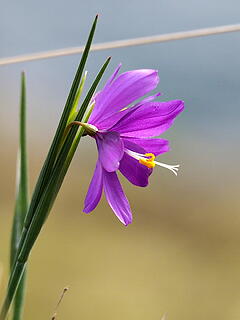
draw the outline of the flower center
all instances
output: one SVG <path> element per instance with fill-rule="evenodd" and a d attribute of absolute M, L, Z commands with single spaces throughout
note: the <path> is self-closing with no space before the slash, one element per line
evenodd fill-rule
<path fill-rule="evenodd" d="M 168 169 L 171 171 L 177 176 L 177 173 L 179 169 L 179 165 L 170 165 L 163 163 L 155 161 L 155 155 L 152 153 L 141 154 L 127 149 L 125 149 L 125 152 L 129 155 L 135 159 L 139 161 L 140 164 L 144 165 L 149 168 L 154 168 L 156 164 L 157 165 Z"/>

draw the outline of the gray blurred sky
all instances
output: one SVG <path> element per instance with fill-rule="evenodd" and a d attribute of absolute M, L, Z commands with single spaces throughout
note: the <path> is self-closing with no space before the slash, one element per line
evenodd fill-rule
<path fill-rule="evenodd" d="M 123 62 L 123 70 L 139 68 L 159 68 L 161 82 L 158 89 L 163 93 L 162 99 L 184 99 L 186 103 L 186 111 L 176 123 L 174 130 L 170 130 L 166 136 L 173 141 L 173 150 L 186 154 L 190 157 L 184 161 L 189 162 L 192 157 L 196 160 L 208 155 L 203 167 L 208 166 L 209 158 L 212 166 L 222 161 L 228 154 L 229 163 L 222 163 L 223 166 L 232 165 L 240 154 L 236 149 L 240 132 L 239 121 L 240 110 L 239 87 L 239 65 L 240 33 L 229 34 L 135 47 L 110 50 L 91 54 L 87 67 L 89 71 L 88 84 L 95 74 L 106 57 L 110 55 L 114 58 L 105 76 L 106 79 L 118 63 Z M 224 1 L 220 0 L 142 1 L 99 1 L 95 0 L 81 1 L 43 1 L 39 2 L 33 1 L 16 1 L 2 2 L 0 17 L 0 56 L 2 57 L 84 44 L 92 21 L 96 13 L 101 14 L 94 42 L 108 41 L 170 32 L 237 23 L 239 22 L 240 2 L 236 0 Z M 47 60 L 0 67 L 0 91 L 1 143 L 17 138 L 17 125 L 20 71 L 25 70 L 27 74 L 29 134 L 30 142 L 50 140 L 66 98 L 78 61 L 80 56 L 70 56 Z M 5 121 L 11 117 L 11 122 Z"/>
<path fill-rule="evenodd" d="M 39 2 L 33 1 L 11 1 L 2 3 L 0 15 L 0 36 L 1 42 L 0 53 L 1 57 L 72 46 L 77 46 L 84 43 L 92 20 L 96 13 L 100 13 L 100 19 L 94 42 L 105 41 L 157 34 L 219 25 L 237 23 L 239 18 L 240 4 L 238 0 L 224 1 L 220 0 L 202 1 L 187 0 L 175 1 L 100 1 L 95 0 L 83 1 L 43 1 Z M 158 68 L 162 82 L 160 88 L 169 98 L 181 97 L 190 101 L 189 110 L 193 102 L 196 109 L 196 102 L 203 105 L 196 115 L 200 116 L 204 112 L 208 111 L 210 116 L 214 116 L 216 112 L 213 103 L 217 108 L 218 112 L 226 112 L 226 102 L 234 115 L 236 108 L 237 89 L 239 81 L 239 34 L 227 34 L 200 39 L 185 40 L 178 42 L 151 45 L 132 48 L 111 50 L 104 52 L 92 54 L 88 66 L 90 74 L 95 73 L 106 56 L 113 55 L 113 60 L 108 72 L 114 68 L 119 61 L 123 62 L 123 69 L 144 68 Z M 34 62 L 0 68 L 1 100 L 11 105 L 11 109 L 16 109 L 19 80 L 19 72 L 24 69 L 28 78 L 29 97 L 31 105 L 38 117 L 49 109 L 52 117 L 52 111 L 60 110 L 64 102 L 79 57 L 74 56 L 45 61 Z M 1 113 L 9 112 L 9 108 L 2 107 Z"/>

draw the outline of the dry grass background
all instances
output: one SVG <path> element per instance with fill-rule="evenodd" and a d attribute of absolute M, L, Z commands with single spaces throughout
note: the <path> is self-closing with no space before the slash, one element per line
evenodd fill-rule
<path fill-rule="evenodd" d="M 167 319 L 240 319 L 240 248 L 240 222 L 239 211 L 240 201 L 238 196 L 239 182 L 232 179 L 231 170 L 221 176 L 219 167 L 212 173 L 194 164 L 188 155 L 182 155 L 179 149 L 177 158 L 183 163 L 182 170 L 177 178 L 164 170 L 156 170 L 147 189 L 136 188 L 123 180 L 124 187 L 132 205 L 134 216 L 134 223 L 127 228 L 121 225 L 103 199 L 94 213 L 87 215 L 81 213 L 84 197 L 92 172 L 95 160 L 94 145 L 85 139 L 76 157 L 52 212 L 32 253 L 28 269 L 29 273 L 25 319 L 50 319 L 62 290 L 66 285 L 70 288 L 58 312 L 58 319 L 134 319 L 160 319 L 163 314 L 167 312 Z M 15 144 L 10 144 L 1 158 L 1 179 L 0 183 L 1 207 L 0 241 L 1 245 L 0 259 L 3 270 L 3 277 L 1 285 L 1 297 L 6 285 L 8 246 L 12 216 L 14 191 Z M 32 145 L 30 156 L 32 186 L 45 152 Z M 178 140 L 173 143 L 181 147 L 182 142 Z M 173 151 L 168 158 L 176 157 Z M 46 143 L 42 149 L 48 148 Z"/>

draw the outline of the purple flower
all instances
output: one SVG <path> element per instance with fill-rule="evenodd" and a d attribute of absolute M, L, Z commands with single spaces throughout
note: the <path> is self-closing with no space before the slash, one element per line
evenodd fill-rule
<path fill-rule="evenodd" d="M 84 212 L 88 213 L 95 209 L 100 200 L 103 190 L 110 206 L 116 215 L 123 224 L 128 225 L 132 220 L 132 216 L 130 206 L 119 181 L 116 171 L 118 170 L 133 184 L 137 186 L 144 187 L 148 185 L 148 179 L 152 172 L 154 166 L 159 165 L 167 168 L 176 174 L 179 166 L 171 166 L 155 161 L 155 157 L 165 152 L 169 151 L 168 141 L 160 138 L 149 139 L 149 137 L 158 136 L 169 128 L 172 124 L 175 117 L 183 110 L 184 106 L 183 101 L 177 100 L 165 102 L 152 102 L 159 94 L 152 96 L 146 98 L 131 107 L 127 107 L 138 99 L 142 97 L 155 88 L 159 82 L 158 71 L 146 69 L 129 71 L 118 75 L 120 65 L 101 91 L 95 96 L 95 105 L 87 124 L 83 124 L 89 134 L 96 140 L 98 151 L 98 158 L 95 169 L 87 194 L 85 201 Z"/>

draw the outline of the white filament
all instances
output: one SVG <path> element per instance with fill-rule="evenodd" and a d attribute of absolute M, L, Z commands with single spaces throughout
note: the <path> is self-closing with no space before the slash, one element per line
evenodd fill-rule
<path fill-rule="evenodd" d="M 138 153 L 130 150 L 128 149 L 123 150 L 129 155 L 135 159 L 138 160 L 143 159 L 147 159 L 147 157 L 143 154 Z"/>

